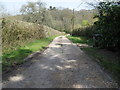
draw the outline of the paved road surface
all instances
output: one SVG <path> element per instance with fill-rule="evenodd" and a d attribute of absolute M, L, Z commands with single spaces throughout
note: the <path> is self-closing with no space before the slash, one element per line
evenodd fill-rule
<path fill-rule="evenodd" d="M 81 50 L 64 36 L 62 36 L 54 39 L 54 41 L 50 44 L 48 49 L 45 50 L 42 54 L 43 55 L 38 55 L 31 61 L 34 61 L 34 63 L 29 66 L 24 70 L 20 72 L 20 73 L 10 77 L 9 79 L 10 80 L 3 83 L 3 87 L 8 88 L 52 88 L 50 87 L 55 88 L 113 88 L 117 87 L 116 83 L 104 72 L 101 69 L 98 65 Z"/>

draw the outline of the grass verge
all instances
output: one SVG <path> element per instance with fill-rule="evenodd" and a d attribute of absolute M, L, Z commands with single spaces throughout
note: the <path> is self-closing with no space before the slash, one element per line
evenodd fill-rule
<path fill-rule="evenodd" d="M 11 67 L 13 67 L 17 65 L 19 65 L 25 62 L 24 60 L 27 56 L 36 51 L 41 50 L 45 47 L 49 45 L 48 44 L 56 37 L 54 35 L 53 37 L 45 38 L 43 38 L 39 40 L 37 40 L 33 42 L 29 43 L 26 45 L 21 47 L 16 50 L 9 53 L 3 53 L 2 58 L 2 70 L 5 71 Z"/>
<path fill-rule="evenodd" d="M 112 60 L 109 59 L 111 58 L 109 57 L 104 54 L 104 55 L 99 52 L 99 49 L 90 47 L 86 47 L 88 48 L 80 48 L 87 53 L 89 55 L 93 57 L 95 61 L 97 61 L 103 68 L 104 66 L 104 70 L 105 69 L 110 73 L 111 73 L 114 78 L 118 81 L 120 81 L 120 64 L 116 62 L 118 61 L 118 59 L 112 58 L 110 59 L 114 59 Z"/>
<path fill-rule="evenodd" d="M 93 58 L 93 60 L 94 60 L 100 65 L 108 72 L 112 74 L 110 75 L 114 76 L 112 77 L 117 80 L 120 85 L 120 63 L 118 62 L 120 58 L 113 58 L 109 57 L 111 56 L 115 53 L 111 54 L 105 53 L 107 54 L 103 53 L 104 54 L 100 53 L 101 49 L 90 47 L 82 47 L 81 49 L 87 53 L 87 54 Z M 85 37 L 80 37 L 68 36 L 66 37 L 74 43 L 80 43 L 85 44 L 92 45 L 93 40 L 92 42 L 92 40 Z"/>
<path fill-rule="evenodd" d="M 71 36 L 70 35 L 66 37 L 74 43 L 76 43 L 87 44 L 92 45 L 93 40 L 82 36 L 81 37 Z"/>

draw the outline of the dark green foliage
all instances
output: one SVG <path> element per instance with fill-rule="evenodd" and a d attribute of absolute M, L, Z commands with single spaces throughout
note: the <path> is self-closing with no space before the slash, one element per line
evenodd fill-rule
<path fill-rule="evenodd" d="M 73 29 L 72 35 L 75 36 L 83 36 L 90 37 L 90 39 L 93 35 L 95 31 L 95 26 L 93 25 L 89 26 L 82 27 L 74 30 Z"/>
<path fill-rule="evenodd" d="M 119 48 L 120 46 L 120 36 L 119 38 L 120 32 L 120 4 L 116 2 L 117 3 L 113 2 L 107 2 L 109 3 L 104 2 L 100 2 L 97 8 L 99 13 L 97 13 L 99 14 L 94 17 L 99 19 L 97 20 L 99 21 L 95 22 L 96 28 L 96 32 L 100 34 L 102 34 L 102 39 L 99 40 L 100 46 L 98 47 L 107 48 L 117 48 L 115 47 Z"/>
<path fill-rule="evenodd" d="M 55 7 L 49 6 L 49 10 L 55 10 L 57 8 Z"/>
<path fill-rule="evenodd" d="M 119 38 L 120 32 L 120 3 L 116 2 L 100 2 L 98 6 L 97 5 L 98 13 L 94 18 L 98 19 L 97 20 L 94 24 L 95 25 L 90 26 L 86 26 L 76 29 L 72 32 L 72 35 L 80 36 L 84 36 L 91 37 L 94 35 L 92 34 L 101 34 L 102 36 L 102 38 L 97 42 L 99 42 L 99 46 L 97 47 L 104 48 L 118 50 L 120 49 L 120 36 Z M 83 23 L 87 23 L 85 20 Z"/>

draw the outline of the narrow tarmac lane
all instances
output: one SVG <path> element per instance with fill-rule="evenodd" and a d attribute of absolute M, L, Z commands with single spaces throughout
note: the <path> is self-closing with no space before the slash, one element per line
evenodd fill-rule
<path fill-rule="evenodd" d="M 3 88 L 116 88 L 117 86 L 117 84 L 103 71 L 101 69 L 97 63 L 95 62 L 89 57 L 81 50 L 69 40 L 64 36 L 60 36 L 60 37 L 55 38 L 51 44 L 50 44 L 48 49 L 45 50 L 42 54 L 43 55 L 38 55 L 34 58 L 33 59 L 34 63 L 32 64 L 24 70 L 20 72 L 20 73 L 10 77 L 8 81 L 3 82 Z"/>

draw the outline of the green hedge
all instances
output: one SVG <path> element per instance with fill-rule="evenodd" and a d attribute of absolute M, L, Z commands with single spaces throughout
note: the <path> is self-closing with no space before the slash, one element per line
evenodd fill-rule
<path fill-rule="evenodd" d="M 27 43 L 35 41 L 33 40 L 37 40 L 39 39 L 48 37 L 56 35 L 59 35 L 64 34 L 51 28 L 43 25 L 32 23 L 25 22 L 11 19 L 3 19 L 2 24 L 2 47 L 3 51 L 1 52 L 5 53 L 15 50 L 19 47 L 25 45 Z"/>

